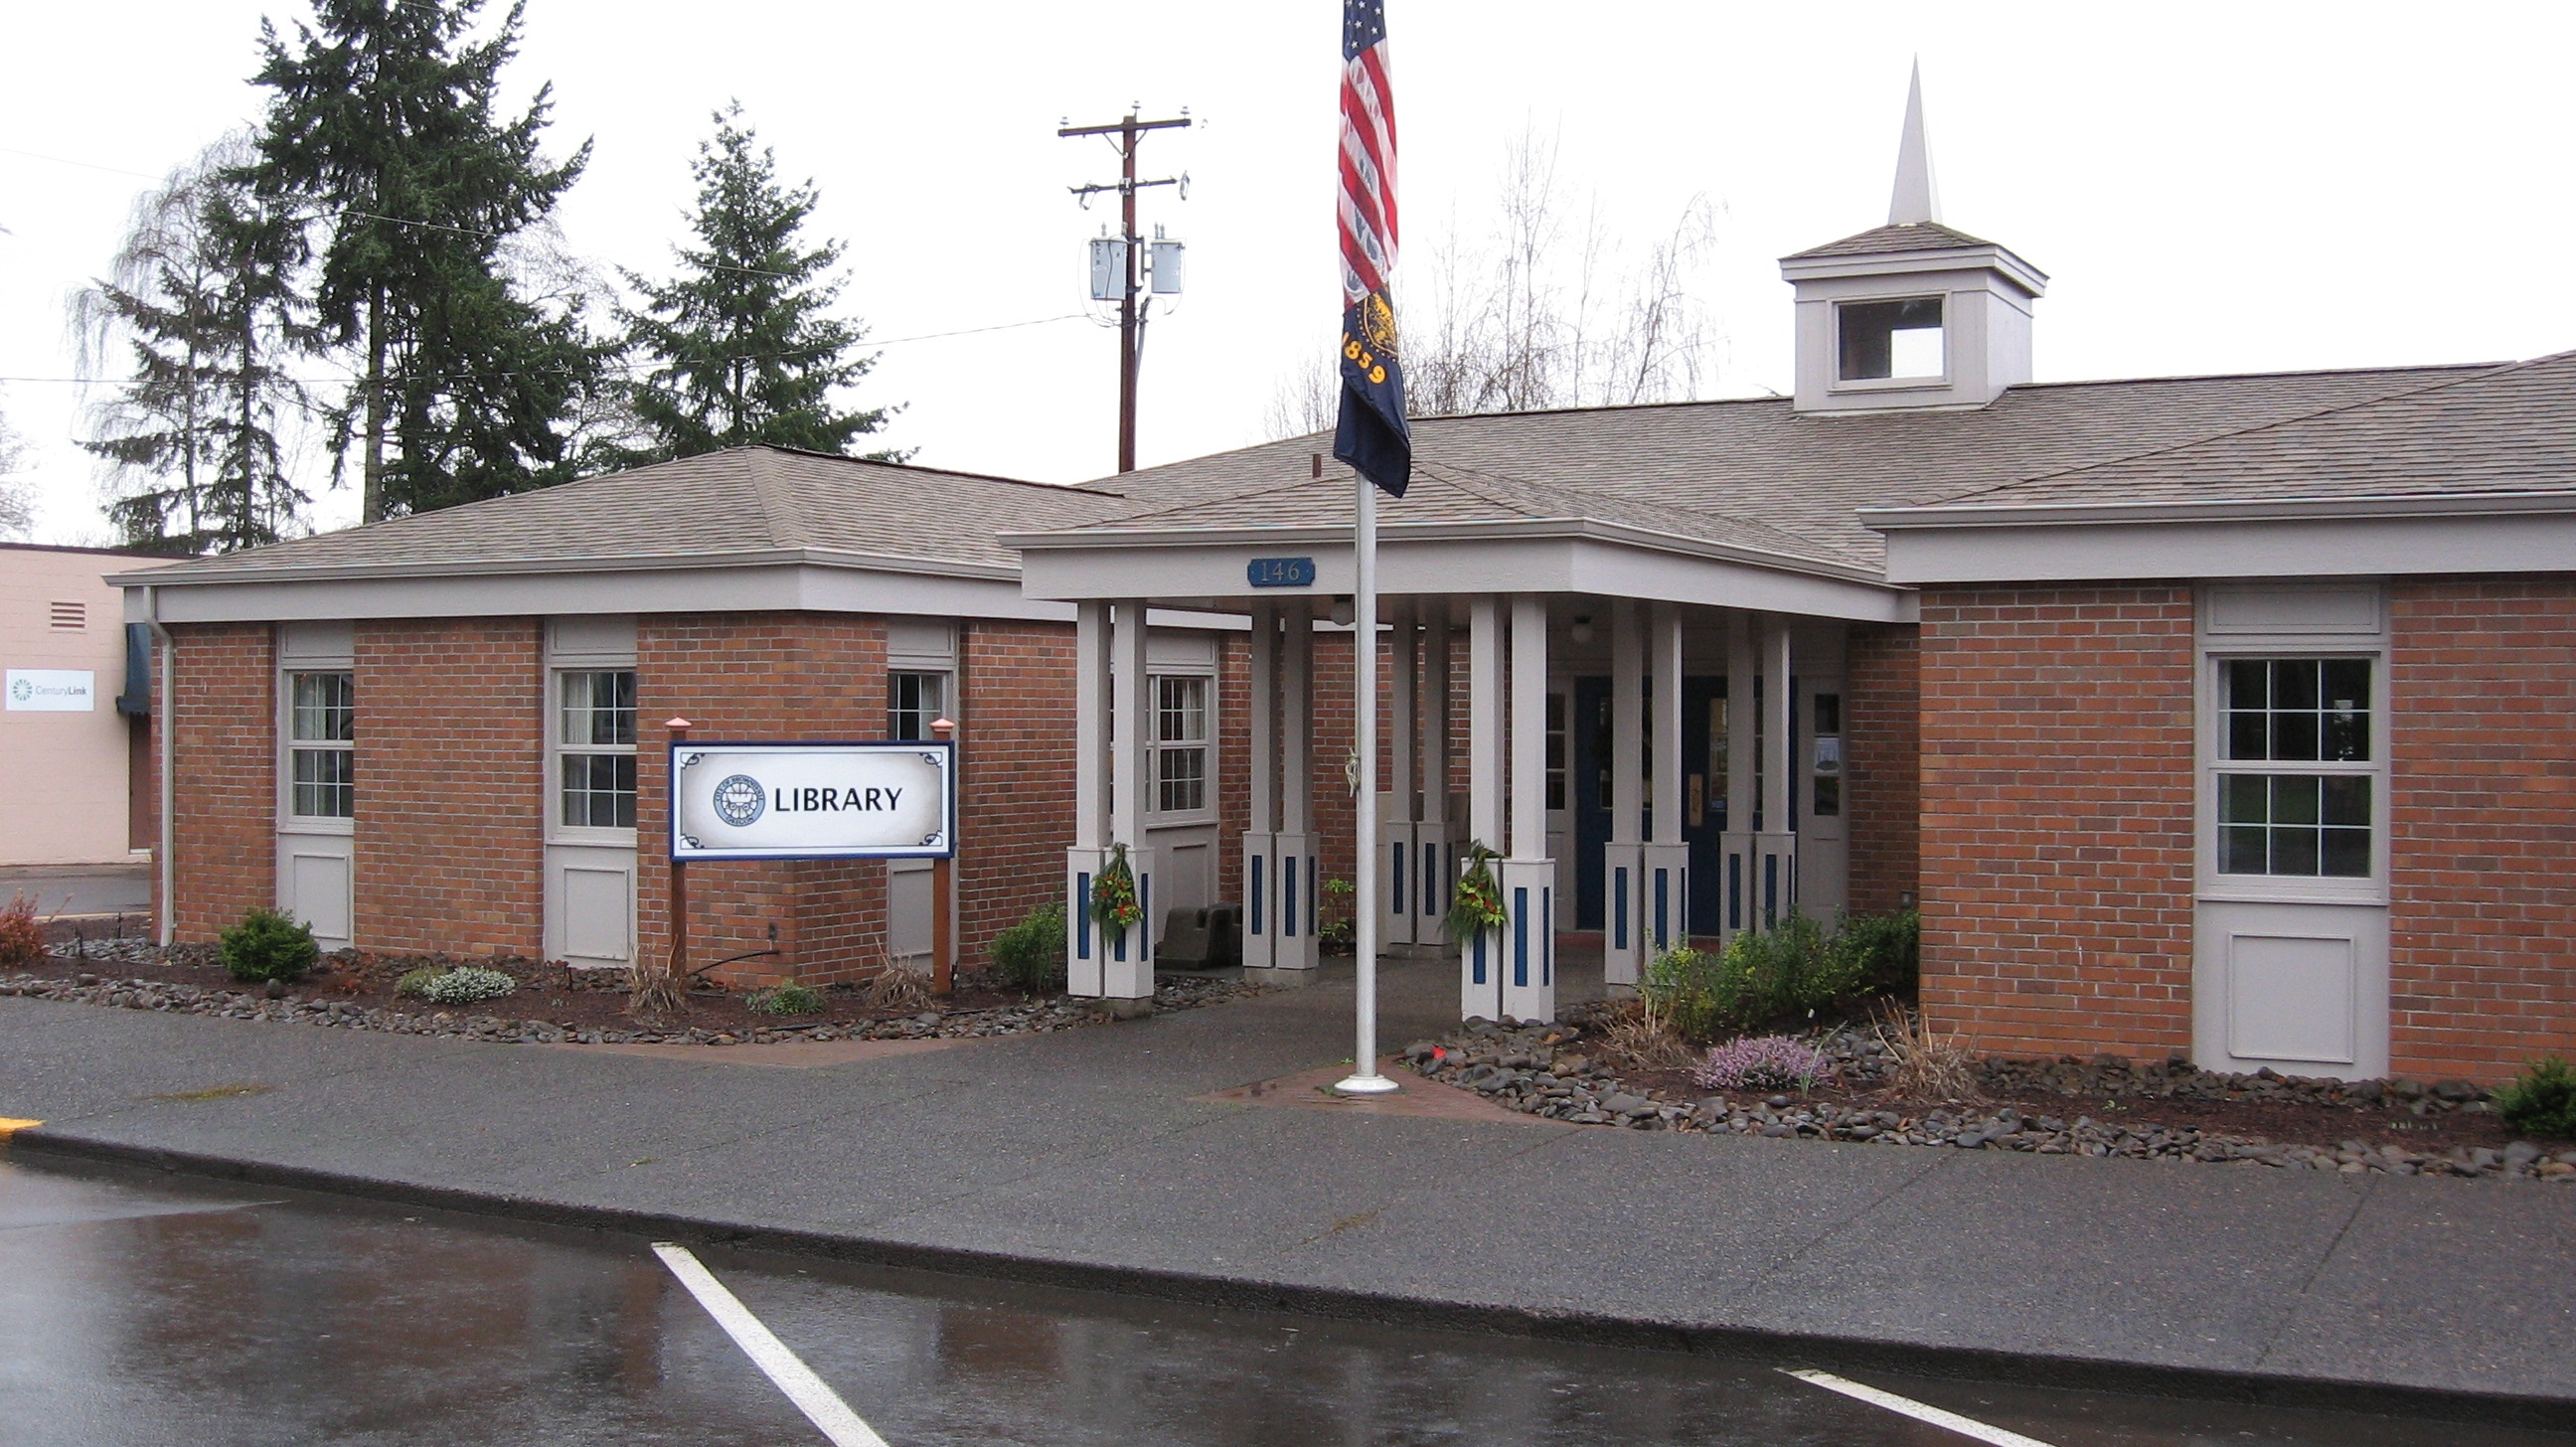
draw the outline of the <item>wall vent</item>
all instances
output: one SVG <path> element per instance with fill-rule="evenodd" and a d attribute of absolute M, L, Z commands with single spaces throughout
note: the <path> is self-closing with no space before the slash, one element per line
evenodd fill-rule
<path fill-rule="evenodd" d="M 86 604 L 81 601 L 53 601 L 49 606 L 50 627 L 57 631 L 84 631 L 86 626 Z"/>

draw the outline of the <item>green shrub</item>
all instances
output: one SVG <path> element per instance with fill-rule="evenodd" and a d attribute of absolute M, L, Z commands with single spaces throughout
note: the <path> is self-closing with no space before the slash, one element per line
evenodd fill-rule
<path fill-rule="evenodd" d="M 319 959 L 319 949 L 308 926 L 294 922 L 276 911 L 253 907 L 235 927 L 223 931 L 219 938 L 219 958 L 232 978 L 246 982 L 278 981 L 291 983 L 305 976 Z"/>
<path fill-rule="evenodd" d="M 815 1014 L 825 1010 L 826 1001 L 821 991 L 790 979 L 776 986 L 753 991 L 745 999 L 745 1007 L 754 1013 L 777 1016 Z"/>
<path fill-rule="evenodd" d="M 1720 952 L 1678 947 L 1650 961 L 1640 988 L 1657 1015 L 1689 1040 L 1705 1040 L 1781 1017 L 1812 1012 L 1838 1000 L 1901 986 L 1914 976 L 1917 923 L 1912 912 L 1847 919 L 1839 932 L 1828 939 L 1819 923 L 1794 911 L 1769 932 L 1741 932 Z"/>
<path fill-rule="evenodd" d="M 517 981 L 505 972 L 484 967 L 464 966 L 445 971 L 426 983 L 421 992 L 431 1003 L 448 1006 L 463 1006 L 506 995 L 516 989 Z"/>
<path fill-rule="evenodd" d="M 2531 1064 L 2520 1076 L 2496 1092 L 2496 1109 L 2506 1124 L 2517 1131 L 2563 1138 L 2576 1138 L 2576 1069 L 2561 1057 L 2549 1056 Z"/>
<path fill-rule="evenodd" d="M 1021 921 L 998 932 L 989 948 L 993 963 L 1013 986 L 1030 995 L 1057 988 L 1066 972 L 1065 948 L 1067 923 L 1062 904 L 1050 904 L 1034 910 Z"/>
<path fill-rule="evenodd" d="M 439 967 L 419 967 L 406 972 L 397 981 L 395 991 L 398 996 L 426 997 L 428 986 L 446 972 Z"/>
<path fill-rule="evenodd" d="M 1891 993 L 1909 993 L 1919 985 L 1919 949 L 1920 915 L 1911 908 L 1887 914 L 1846 917 L 1828 948 L 1850 956 L 1845 968 L 1863 989 Z"/>
<path fill-rule="evenodd" d="M 43 930 L 35 918 L 35 901 L 21 893 L 14 893 L 11 902 L 0 910 L 0 967 L 15 968 L 30 964 L 44 953 Z"/>

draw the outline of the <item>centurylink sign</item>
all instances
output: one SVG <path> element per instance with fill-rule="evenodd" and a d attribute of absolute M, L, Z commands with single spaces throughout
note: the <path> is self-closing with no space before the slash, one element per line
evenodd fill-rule
<path fill-rule="evenodd" d="M 946 742 L 858 743 L 686 743 L 671 748 L 675 801 L 671 856 L 674 860 L 946 857 L 955 853 L 954 745 Z"/>

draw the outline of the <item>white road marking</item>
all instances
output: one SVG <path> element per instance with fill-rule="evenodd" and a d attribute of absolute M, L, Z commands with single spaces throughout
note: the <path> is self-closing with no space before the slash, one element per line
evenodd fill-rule
<path fill-rule="evenodd" d="M 887 1447 L 886 1443 L 685 1248 L 673 1243 L 654 1243 L 652 1250 L 733 1340 L 836 1447 Z"/>
<path fill-rule="evenodd" d="M 1941 1427 L 1995 1447 L 2051 1447 L 2047 1443 L 1863 1384 L 1818 1370 L 1781 1368 L 1787 1375 L 1886 1410 Z"/>

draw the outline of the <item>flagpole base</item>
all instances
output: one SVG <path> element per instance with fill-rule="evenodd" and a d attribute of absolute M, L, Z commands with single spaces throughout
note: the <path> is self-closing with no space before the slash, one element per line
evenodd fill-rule
<path fill-rule="evenodd" d="M 1371 1070 L 1363 1073 L 1356 1073 L 1336 1083 L 1332 1088 L 1336 1094 L 1351 1096 L 1381 1095 L 1398 1092 L 1401 1088 L 1397 1082 Z"/>

